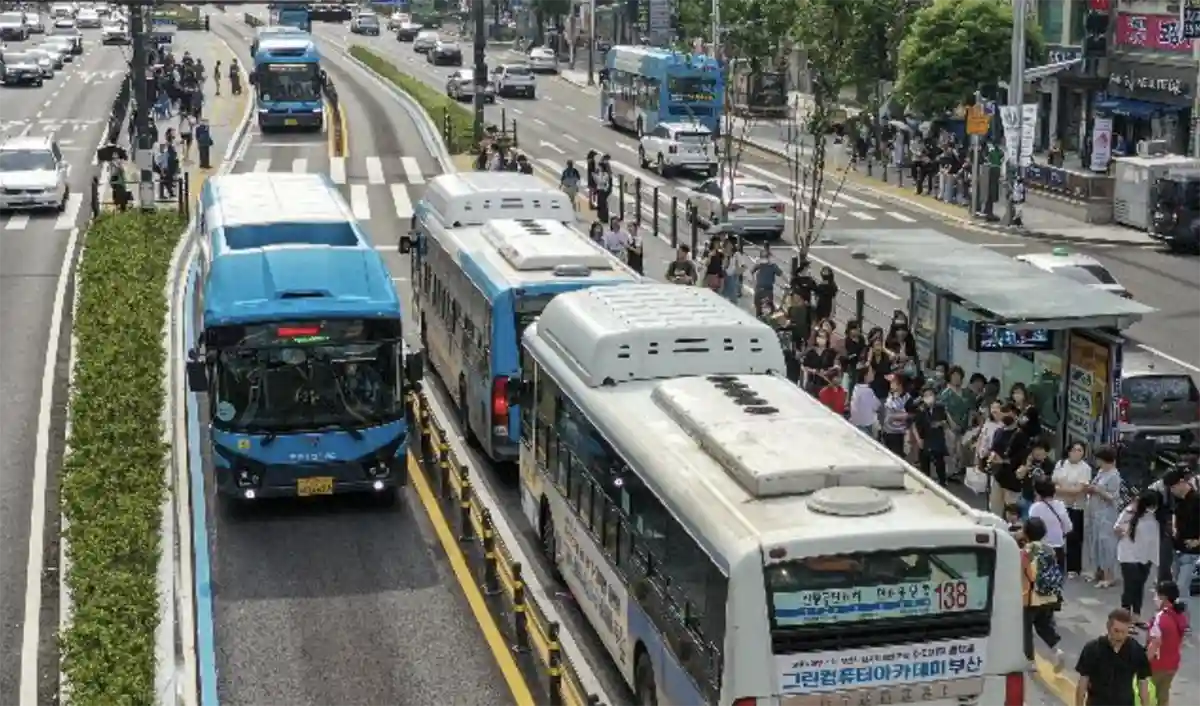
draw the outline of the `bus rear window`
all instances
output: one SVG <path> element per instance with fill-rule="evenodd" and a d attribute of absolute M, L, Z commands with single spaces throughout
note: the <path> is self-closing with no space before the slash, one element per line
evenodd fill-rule
<path fill-rule="evenodd" d="M 994 571 L 994 550 L 968 548 L 947 548 L 939 550 L 907 550 L 810 557 L 767 566 L 765 572 L 773 630 L 816 628 L 824 626 L 935 617 L 957 614 L 985 612 L 989 610 Z"/>

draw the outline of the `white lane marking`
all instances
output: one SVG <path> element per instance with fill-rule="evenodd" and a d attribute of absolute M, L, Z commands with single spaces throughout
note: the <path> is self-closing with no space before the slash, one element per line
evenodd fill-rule
<path fill-rule="evenodd" d="M 875 217 L 869 214 L 859 211 L 849 211 L 850 215 L 860 220 L 869 221 L 875 220 Z"/>
<path fill-rule="evenodd" d="M 658 178 L 647 175 L 643 170 L 636 169 L 623 163 L 610 159 L 611 166 L 616 169 L 629 175 L 634 178 L 640 178 L 643 186 L 655 187 L 662 188 L 666 186 L 665 182 Z"/>
<path fill-rule="evenodd" d="M 66 297 L 79 230 L 73 228 L 67 243 L 54 294 L 43 371 L 35 440 L 35 455 L 31 491 L 31 510 L 28 539 L 24 611 L 23 619 L 19 700 L 20 706 L 38 706 L 39 654 L 47 483 L 55 376 Z"/>
<path fill-rule="evenodd" d="M 346 178 L 345 157 L 332 157 L 330 161 L 330 179 L 336 184 L 346 184 Z"/>
<path fill-rule="evenodd" d="M 256 173 L 264 173 L 270 171 L 270 159 L 257 159 L 252 170 Z"/>
<path fill-rule="evenodd" d="M 1200 367 L 1194 364 L 1188 363 L 1178 358 L 1152 347 L 1142 344 L 1135 344 L 1142 350 L 1195 373 L 1200 373 Z"/>
<path fill-rule="evenodd" d="M 293 159 L 291 170 L 293 173 L 300 174 L 306 173 L 307 169 L 307 159 L 303 158 Z"/>
<path fill-rule="evenodd" d="M 508 108 L 509 111 L 515 114 L 521 115 L 523 112 L 521 109 L 517 108 L 513 107 L 515 108 Z"/>
<path fill-rule="evenodd" d="M 402 157 L 401 162 L 407 178 L 408 182 L 414 184 L 421 184 L 425 181 L 423 177 L 418 163 L 416 159 L 412 157 Z"/>
<path fill-rule="evenodd" d="M 68 197 L 66 205 L 63 211 L 57 218 L 54 226 L 55 230 L 67 230 L 73 227 L 77 219 L 83 203 L 83 195 L 79 193 L 71 193 Z"/>
<path fill-rule="evenodd" d="M 350 196 L 351 206 L 354 217 L 358 220 L 369 220 L 371 216 L 368 195 L 367 185 L 356 184 L 350 186 Z"/>
<path fill-rule="evenodd" d="M 909 223 L 914 223 L 918 220 L 901 213 L 893 211 L 887 212 L 887 215 L 891 217 L 902 222 Z"/>
<path fill-rule="evenodd" d="M 546 123 L 542 120 L 537 118 L 533 118 L 532 121 L 533 122 L 540 125 L 544 127 L 546 126 Z"/>
<path fill-rule="evenodd" d="M 877 210 L 880 208 L 878 205 L 871 203 L 850 195 L 842 191 L 838 196 L 839 199 L 866 209 Z"/>
<path fill-rule="evenodd" d="M 576 111 L 576 107 L 572 105 L 567 104 L 566 106 L 565 104 L 565 108 L 570 111 Z"/>
<path fill-rule="evenodd" d="M 391 191 L 397 217 L 402 221 L 406 221 L 411 219 L 414 212 L 410 197 L 407 188 L 406 184 L 391 184 Z"/>
<path fill-rule="evenodd" d="M 19 213 L 12 216 L 8 222 L 5 229 L 8 230 L 22 230 L 26 228 L 30 220 L 29 214 Z"/>
<path fill-rule="evenodd" d="M 381 161 L 379 157 L 367 157 L 365 160 L 369 184 L 381 184 L 385 183 L 384 175 Z"/>
<path fill-rule="evenodd" d="M 569 134 L 564 133 L 563 138 L 566 140 L 571 142 L 578 143 L 578 139 L 574 137 Z"/>
<path fill-rule="evenodd" d="M 782 184 L 786 184 L 790 185 L 791 181 L 783 177 L 770 171 L 752 164 L 739 164 L 740 168 L 749 170 L 765 178 L 770 179 Z"/>

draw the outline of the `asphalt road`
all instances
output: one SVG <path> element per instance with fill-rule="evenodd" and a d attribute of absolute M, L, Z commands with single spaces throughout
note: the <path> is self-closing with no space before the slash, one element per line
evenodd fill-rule
<path fill-rule="evenodd" d="M 263 507 L 261 515 L 236 521 L 222 520 L 209 497 L 217 651 L 218 692 L 223 706 L 376 706 L 380 704 L 445 704 L 490 706 L 513 701 L 492 655 L 488 651 L 415 493 L 406 490 L 396 508 L 387 511 L 366 507 L 352 499 L 314 506 L 285 503 Z M 330 159 L 325 135 L 255 134 L 234 171 L 299 171 L 331 174 L 374 242 L 394 247 L 399 231 L 408 227 L 407 204 L 419 197 L 424 179 L 438 172 L 401 107 L 333 52 L 325 51 L 323 66 L 333 79 L 347 115 L 350 151 L 344 161 Z M 227 18 L 213 14 L 213 29 L 241 52 L 248 51 L 250 29 L 240 23 L 240 13 Z"/>
<path fill-rule="evenodd" d="M 64 213 L 0 214 L 0 345 L 0 398 L 6 402 L 0 412 L 0 704 L 17 704 L 21 665 L 31 509 L 34 505 L 32 490 L 44 369 L 56 289 L 65 259 L 73 260 L 78 250 L 67 252 L 73 230 L 85 225 L 88 216 L 82 205 L 95 167 L 92 163 L 125 62 L 121 48 L 99 46 L 99 30 L 84 30 L 86 51 L 39 88 L 0 87 L 0 141 L 15 135 L 56 134 L 69 162 L 71 195 Z M 44 544 L 47 567 L 40 634 L 43 674 L 57 675 L 53 642 L 56 625 L 57 506 L 56 473 L 61 457 L 69 315 L 67 310 L 59 349 L 48 352 L 59 360 L 49 432 L 48 493 L 43 497 L 47 526 Z M 13 50 L 39 42 L 39 35 L 24 43 L 11 43 Z"/>

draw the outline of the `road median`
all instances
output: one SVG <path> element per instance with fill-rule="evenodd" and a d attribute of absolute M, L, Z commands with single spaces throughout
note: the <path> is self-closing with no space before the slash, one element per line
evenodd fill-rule
<path fill-rule="evenodd" d="M 155 703 L 156 632 L 161 617 L 157 574 L 161 553 L 160 530 L 166 487 L 163 471 L 168 450 L 163 441 L 164 374 L 163 323 L 168 308 L 164 293 L 172 254 L 185 227 L 184 216 L 172 211 L 102 213 L 88 228 L 79 266 L 77 301 L 74 318 L 75 358 L 70 404 L 70 433 L 61 475 L 61 498 L 67 554 L 65 585 L 72 598 L 71 616 L 60 637 L 64 691 L 73 706 L 102 706 Z"/>

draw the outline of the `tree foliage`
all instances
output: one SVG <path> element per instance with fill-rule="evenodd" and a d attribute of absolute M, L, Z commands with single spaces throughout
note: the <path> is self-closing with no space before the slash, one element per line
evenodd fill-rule
<path fill-rule="evenodd" d="M 878 81 L 895 81 L 899 56 L 899 47 L 914 14 L 925 4 L 925 0 L 875 0 L 864 3 L 858 8 L 856 30 L 857 41 L 846 49 L 852 53 L 850 83 L 854 85 L 874 87 Z"/>
<path fill-rule="evenodd" d="M 1008 0 L 937 0 L 917 12 L 900 47 L 897 95 L 915 111 L 927 115 L 939 115 L 956 109 L 977 91 L 995 96 L 998 81 L 1007 81 L 1011 70 L 1012 8 Z M 1032 66 L 1040 64 L 1045 55 L 1045 46 L 1040 29 L 1030 20 L 1026 21 L 1027 62 Z"/>

